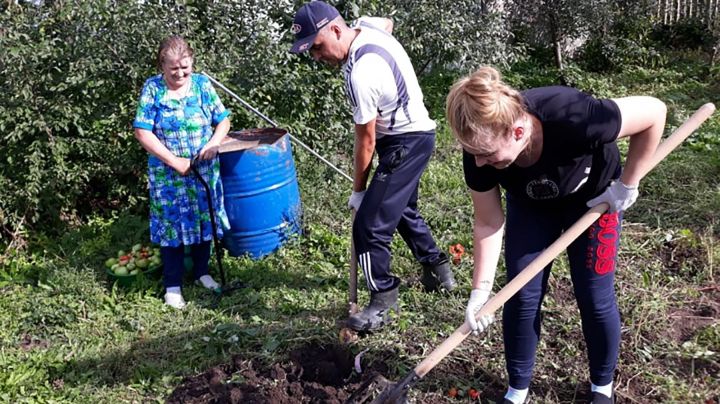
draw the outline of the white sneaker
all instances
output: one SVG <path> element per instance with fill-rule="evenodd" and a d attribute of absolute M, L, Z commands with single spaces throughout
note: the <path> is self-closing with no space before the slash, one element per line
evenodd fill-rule
<path fill-rule="evenodd" d="M 201 285 L 206 288 L 211 290 L 215 290 L 220 288 L 220 285 L 209 275 L 202 275 L 197 281 L 196 279 L 196 284 Z"/>
<path fill-rule="evenodd" d="M 170 306 L 177 309 L 183 309 L 186 305 L 186 303 L 182 295 L 183 294 L 172 292 L 168 292 L 164 295 L 165 303 Z"/>

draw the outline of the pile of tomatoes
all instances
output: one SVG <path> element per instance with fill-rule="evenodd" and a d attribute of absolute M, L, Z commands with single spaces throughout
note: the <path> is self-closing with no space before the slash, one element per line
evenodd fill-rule
<path fill-rule="evenodd" d="M 467 397 L 474 401 L 474 400 L 478 400 L 480 396 L 480 392 L 473 388 L 468 388 L 466 393 L 464 389 L 459 389 L 456 387 L 451 387 L 448 391 L 448 396 L 452 398 L 463 398 L 467 393 Z"/>
<path fill-rule="evenodd" d="M 155 247 L 145 246 L 141 244 L 135 244 L 128 253 L 124 250 L 118 251 L 117 258 L 113 257 L 107 259 L 105 263 L 106 267 L 117 276 L 135 275 L 141 272 L 155 269 L 162 265 L 159 248 Z"/>

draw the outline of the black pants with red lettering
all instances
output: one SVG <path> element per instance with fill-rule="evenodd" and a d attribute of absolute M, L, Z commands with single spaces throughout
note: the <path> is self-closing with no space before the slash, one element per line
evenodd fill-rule
<path fill-rule="evenodd" d="M 614 288 L 614 278 L 617 254 L 621 230 L 622 212 L 606 213 L 568 247 L 567 251 L 575 297 L 581 314 L 582 330 L 588 351 L 590 378 L 595 385 L 605 385 L 612 382 L 618 356 L 620 340 L 620 319 Z M 527 388 L 530 384 L 541 327 L 541 304 L 548 287 L 551 263 L 507 302 L 503 310 L 503 326 L 506 362 L 510 386 L 517 389 Z M 585 206 L 552 210 L 531 206 L 515 201 L 508 195 L 505 246 L 505 257 L 509 280 L 513 278 L 589 209 Z M 574 345 L 574 341 L 567 342 Z"/>

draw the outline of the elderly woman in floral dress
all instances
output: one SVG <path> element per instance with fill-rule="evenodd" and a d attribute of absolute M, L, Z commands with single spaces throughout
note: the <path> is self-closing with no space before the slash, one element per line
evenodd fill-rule
<path fill-rule="evenodd" d="M 208 79 L 201 75 L 192 73 L 193 51 L 185 40 L 177 35 L 163 40 L 158 50 L 157 61 L 161 74 L 150 77 L 143 86 L 134 122 L 135 136 L 149 154 L 148 171 L 150 194 L 150 234 L 152 242 L 159 244 L 164 266 L 165 303 L 179 310 L 186 305 L 181 292 L 181 287 L 184 265 L 185 246 L 190 246 L 196 282 L 209 289 L 215 289 L 220 286 L 208 273 L 212 229 L 205 190 L 195 175 L 189 175 L 192 158 L 197 157 L 196 168 L 210 188 L 213 208 L 217 218 L 217 232 L 221 237 L 223 224 L 227 227 L 227 218 L 223 204 L 223 191 L 219 171 L 218 147 L 230 129 L 229 114 Z"/>

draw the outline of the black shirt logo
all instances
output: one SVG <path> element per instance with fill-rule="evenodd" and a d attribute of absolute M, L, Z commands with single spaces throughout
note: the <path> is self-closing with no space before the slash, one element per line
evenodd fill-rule
<path fill-rule="evenodd" d="M 529 182 L 526 187 L 526 192 L 529 198 L 536 200 L 544 200 L 557 198 L 559 195 L 559 187 L 554 181 L 544 178 L 540 179 L 536 179 Z"/>

